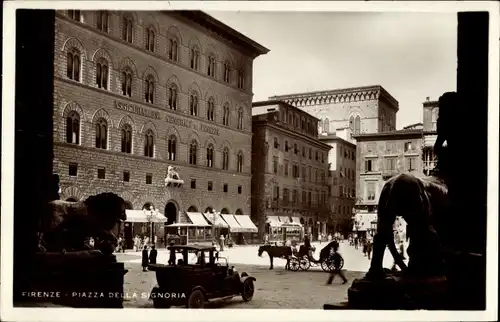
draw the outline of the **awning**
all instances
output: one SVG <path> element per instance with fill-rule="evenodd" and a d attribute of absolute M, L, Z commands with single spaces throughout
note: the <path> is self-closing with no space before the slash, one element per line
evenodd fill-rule
<path fill-rule="evenodd" d="M 210 226 L 210 225 L 204 217 L 202 213 L 188 212 L 186 212 L 187 215 L 194 225 L 199 226 Z"/>
<path fill-rule="evenodd" d="M 258 231 L 258 229 L 257 228 L 248 215 L 234 215 L 234 217 L 240 225 L 245 231 L 243 232 L 248 232 L 257 233 Z"/>
<path fill-rule="evenodd" d="M 353 231 L 366 231 L 371 228 L 371 224 L 373 221 L 377 221 L 377 214 L 375 213 L 359 213 L 355 215 L 355 222 L 353 226 Z"/>
<path fill-rule="evenodd" d="M 292 223 L 298 224 L 302 226 L 302 224 L 300 222 L 300 218 L 298 217 L 291 217 L 292 221 Z"/>
<path fill-rule="evenodd" d="M 245 232 L 242 230 L 245 230 L 241 226 L 236 220 L 232 214 L 220 214 L 229 226 L 230 231 L 233 232 L 237 233 L 240 232 Z"/>
<path fill-rule="evenodd" d="M 227 228 L 228 226 L 228 225 L 221 216 L 220 213 L 219 215 L 215 215 L 215 226 L 218 227 L 222 227 Z M 214 225 L 213 221 L 214 217 L 214 214 L 210 213 L 205 213 L 203 214 L 205 218 L 209 223 L 209 224 Z"/>
<path fill-rule="evenodd" d="M 282 223 L 284 224 L 292 222 L 290 220 L 290 217 L 286 216 L 279 216 L 279 218 L 281 222 Z"/>
<path fill-rule="evenodd" d="M 268 216 L 267 219 L 267 223 L 269 223 L 271 227 L 279 227 L 283 224 L 280 221 L 278 216 Z"/>
<path fill-rule="evenodd" d="M 138 222 L 142 223 L 155 222 L 165 222 L 168 220 L 167 219 L 163 214 L 159 213 L 153 213 L 149 211 L 138 210 L 134 210 L 126 209 L 126 214 L 127 218 L 126 222 Z"/>

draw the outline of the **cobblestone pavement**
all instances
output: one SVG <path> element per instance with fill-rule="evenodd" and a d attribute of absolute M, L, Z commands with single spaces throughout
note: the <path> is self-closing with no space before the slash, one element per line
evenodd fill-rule
<path fill-rule="evenodd" d="M 347 271 L 346 275 L 349 280 L 348 284 L 343 284 L 338 276 L 329 286 L 324 285 L 328 277 L 328 273 L 317 271 L 297 272 L 285 271 L 282 267 L 269 270 L 268 266 L 246 265 L 235 265 L 236 269 L 241 273 L 245 271 L 257 279 L 255 286 L 256 288 L 254 298 L 249 302 L 243 302 L 240 295 L 232 299 L 211 303 L 207 308 L 274 308 L 297 309 L 301 308 L 308 309 L 322 309 L 323 304 L 341 302 L 347 300 L 347 290 L 353 279 L 362 277 L 365 273 Z M 155 272 L 143 272 L 139 263 L 125 263 L 126 269 L 130 270 L 125 276 L 124 293 L 125 291 L 124 308 L 153 308 L 152 301 L 147 298 L 151 290 L 156 284 Z M 117 259 L 130 256 L 129 254 L 120 254 Z"/>

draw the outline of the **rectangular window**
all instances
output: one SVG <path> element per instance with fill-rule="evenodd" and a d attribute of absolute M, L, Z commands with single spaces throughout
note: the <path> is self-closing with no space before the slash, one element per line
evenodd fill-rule
<path fill-rule="evenodd" d="M 226 182 L 223 186 L 223 192 L 227 193 L 228 191 L 228 185 Z"/>
<path fill-rule="evenodd" d="M 196 179 L 191 179 L 191 189 L 196 189 Z"/>
<path fill-rule="evenodd" d="M 294 154 L 298 154 L 299 150 L 297 144 L 294 144 Z"/>
<path fill-rule="evenodd" d="M 376 200 L 375 199 L 375 182 L 367 182 L 367 194 L 366 199 L 370 201 Z"/>
<path fill-rule="evenodd" d="M 288 171 L 289 166 L 289 162 L 288 160 L 284 160 L 284 176 L 287 177 L 288 177 L 289 173 L 289 169 Z"/>
<path fill-rule="evenodd" d="M 208 191 L 213 191 L 213 182 L 212 181 L 208 181 L 208 189 L 207 187 Z"/>
<path fill-rule="evenodd" d="M 365 159 L 365 172 L 367 172 L 376 171 L 375 166 L 375 160 L 371 159 L 367 159 L 366 161 Z"/>
<path fill-rule="evenodd" d="M 288 152 L 289 150 L 288 140 L 287 142 L 285 139 L 285 152 Z"/>
<path fill-rule="evenodd" d="M 275 137 L 274 140 L 274 148 L 277 149 L 279 148 L 279 143 L 278 138 Z"/>
<path fill-rule="evenodd" d="M 278 157 L 274 156 L 276 157 L 273 157 L 273 173 L 277 174 L 278 170 Z"/>
<path fill-rule="evenodd" d="M 386 158 L 385 167 L 386 170 L 396 170 L 397 159 L 395 158 Z"/>
<path fill-rule="evenodd" d="M 238 193 L 238 194 L 242 194 L 242 187 L 240 184 L 237 189 Z M 278 190 L 278 194 L 279 196 L 279 192 Z"/>
<path fill-rule="evenodd" d="M 152 184 L 152 174 L 146 174 L 146 184 Z"/>
<path fill-rule="evenodd" d="M 412 150 L 412 143 L 410 142 L 406 142 L 404 145 L 404 152 L 407 152 Z"/>
<path fill-rule="evenodd" d="M 70 163 L 69 166 L 69 176 L 77 176 L 78 164 L 76 163 Z"/>
<path fill-rule="evenodd" d="M 273 196 L 275 201 L 277 201 L 279 198 L 279 186 L 275 186 L 274 191 L 274 196 Z"/>
<path fill-rule="evenodd" d="M 123 174 L 123 181 L 125 182 L 129 182 L 130 180 L 130 172 L 128 171 L 124 171 Z"/>
<path fill-rule="evenodd" d="M 406 168 L 408 171 L 412 171 L 416 170 L 417 164 L 417 158 L 413 157 L 409 158 L 406 158 Z"/>
<path fill-rule="evenodd" d="M 305 204 L 307 203 L 307 196 L 306 191 L 302 191 L 302 203 Z"/>
<path fill-rule="evenodd" d="M 97 174 L 98 178 L 101 179 L 105 179 L 105 168 L 101 167 L 99 169 L 98 167 Z"/>

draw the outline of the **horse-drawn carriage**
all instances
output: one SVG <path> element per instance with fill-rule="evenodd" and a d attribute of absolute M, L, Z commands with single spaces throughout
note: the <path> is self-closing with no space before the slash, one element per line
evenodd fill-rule
<path fill-rule="evenodd" d="M 334 264 L 333 250 L 335 243 L 338 247 L 338 241 L 333 241 L 324 247 L 320 252 L 320 256 L 318 260 L 314 259 L 305 245 L 300 245 L 298 252 L 295 247 L 266 245 L 259 247 L 258 256 L 262 256 L 263 251 L 267 252 L 270 258 L 270 269 L 273 269 L 273 258 L 277 257 L 278 258 L 286 259 L 287 261 L 285 268 L 293 271 L 297 271 L 301 270 L 306 271 L 312 266 L 320 266 L 326 272 L 330 272 L 341 269 L 344 263 L 342 259 L 338 265 Z M 312 252 L 314 252 L 314 247 L 311 248 Z"/>

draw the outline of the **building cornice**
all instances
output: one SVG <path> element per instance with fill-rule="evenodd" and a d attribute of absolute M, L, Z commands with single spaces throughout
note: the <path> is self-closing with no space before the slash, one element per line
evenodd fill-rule
<path fill-rule="evenodd" d="M 300 114 L 310 118 L 317 121 L 320 121 L 320 119 L 293 105 L 287 102 L 280 100 L 268 100 L 266 101 L 261 101 L 253 102 L 252 104 L 252 108 L 257 107 L 275 105 L 284 105 L 285 107 L 293 109 L 296 112 Z"/>
<path fill-rule="evenodd" d="M 349 145 L 352 147 L 356 147 L 356 145 L 355 144 L 344 139 L 335 135 L 331 135 L 323 136 L 319 135 L 318 138 L 321 141 L 331 142 L 334 141 L 339 141 L 343 143 L 344 144 Z"/>
<path fill-rule="evenodd" d="M 315 145 L 328 151 L 331 149 L 331 146 L 318 140 L 313 137 L 308 136 L 301 133 L 289 130 L 289 129 L 277 126 L 276 124 L 265 121 L 256 121 L 252 123 L 253 128 L 258 126 L 263 127 L 268 127 L 283 133 L 289 136 L 294 137 L 299 140 L 307 141 L 309 143 Z"/>
<path fill-rule="evenodd" d="M 387 140 L 405 139 L 410 138 L 422 138 L 424 133 L 423 130 L 419 129 L 416 130 L 412 129 L 410 130 L 399 130 L 390 132 L 374 133 L 369 133 L 354 135 L 353 137 L 357 142 L 364 141 Z"/>
<path fill-rule="evenodd" d="M 346 102 L 350 103 L 354 102 L 370 100 L 385 100 L 390 106 L 393 109 L 397 112 L 399 109 L 399 102 L 380 85 L 375 85 L 373 86 L 368 86 L 330 90 L 281 95 L 277 95 L 269 97 L 270 100 L 281 100 L 298 107 L 336 103 L 342 103 Z"/>
<path fill-rule="evenodd" d="M 174 11 L 164 11 L 165 14 L 172 15 L 181 16 L 197 24 L 213 34 L 212 36 L 220 39 L 221 38 L 234 44 L 242 48 L 251 53 L 252 57 L 255 58 L 261 55 L 266 54 L 270 51 L 269 49 L 246 36 L 202 11 L 196 10 L 178 10 Z"/>

